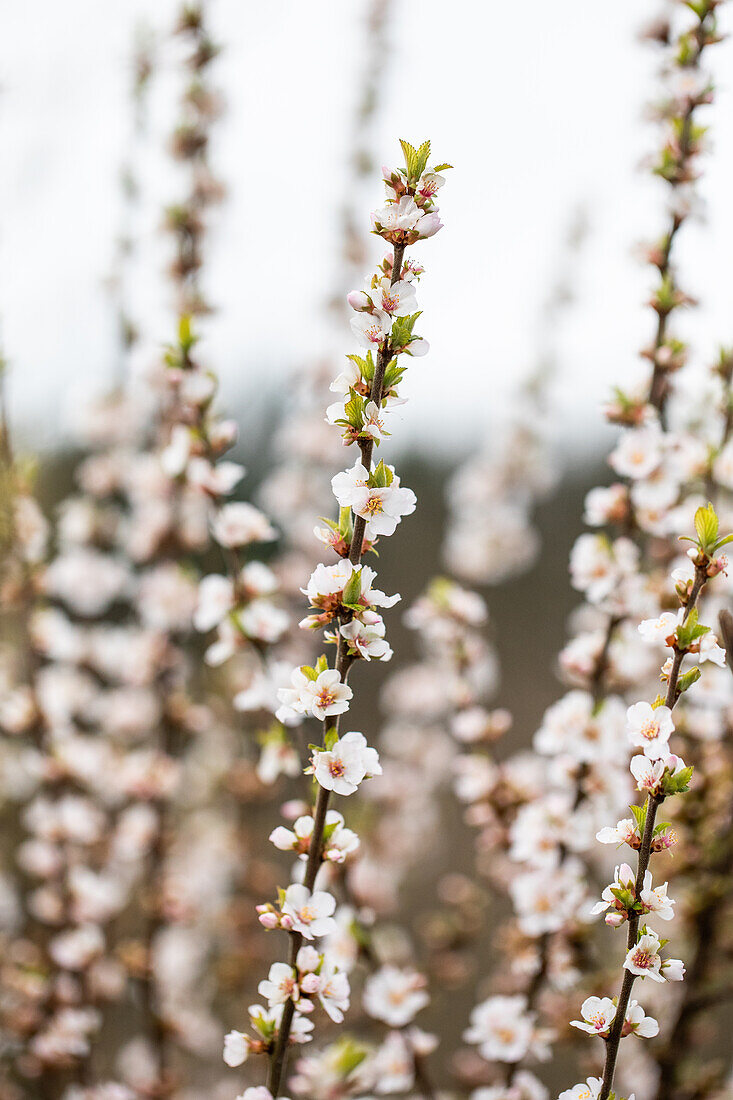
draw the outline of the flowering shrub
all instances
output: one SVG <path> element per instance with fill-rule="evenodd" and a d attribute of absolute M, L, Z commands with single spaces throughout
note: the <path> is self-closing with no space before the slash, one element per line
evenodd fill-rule
<path fill-rule="evenodd" d="M 496 432 L 448 483 L 446 532 L 434 535 L 447 572 L 424 582 L 411 529 L 418 499 L 395 469 L 393 443 L 414 360 L 428 354 L 420 305 L 425 270 L 414 249 L 443 228 L 438 202 L 450 165 L 430 165 L 430 144 L 401 143 L 404 166 L 382 169 L 385 197 L 369 224 L 384 253 L 361 284 L 344 295 L 354 347 L 342 362 L 312 364 L 278 405 L 279 421 L 258 490 L 234 450 L 251 444 L 234 419 L 220 413 L 219 386 L 207 341 L 206 234 L 222 189 L 209 164 L 211 129 L 222 105 L 210 77 L 216 55 L 203 5 L 184 4 L 172 42 L 183 90 L 169 146 L 183 189 L 165 213 L 174 322 L 165 348 L 136 333 L 120 302 L 124 383 L 86 413 L 73 489 L 49 519 L 36 501 L 34 470 L 15 456 L 4 408 L 0 422 L 0 717 L 3 821 L 12 853 L 0 871 L 0 1100 L 199 1100 L 203 1098 L 342 1100 L 398 1095 L 496 1100 L 549 1100 L 570 1079 L 558 1100 L 722 1100 L 730 1090 L 720 1006 L 732 993 L 733 619 L 726 550 L 733 524 L 733 354 L 724 349 L 709 369 L 698 368 L 674 321 L 694 301 L 678 280 L 676 242 L 699 206 L 695 185 L 706 141 L 700 118 L 715 89 L 703 63 L 718 40 L 718 0 L 675 3 L 648 35 L 662 50 L 661 144 L 651 167 L 670 197 L 663 236 L 646 251 L 654 275 L 647 377 L 629 391 L 616 390 L 604 411 L 619 432 L 609 457 L 612 483 L 591 489 L 569 563 L 570 585 L 582 596 L 557 663 L 563 687 L 526 738 L 498 694 L 504 636 L 490 596 L 465 586 L 514 580 L 538 559 L 532 512 L 557 481 L 545 433 L 549 375 L 544 356 L 504 434 Z M 363 131 L 375 120 L 389 4 L 373 0 L 367 72 L 343 223 L 341 267 L 351 275 L 367 263 L 356 219 L 360 186 L 371 177 Z M 402 618 L 417 651 L 387 627 L 401 598 L 384 577 L 400 567 L 416 595 Z M 135 72 L 137 99 L 153 73 L 146 55 Z M 561 286 L 547 313 L 551 328 L 570 296 Z M 367 717 L 380 683 L 381 730 Z M 549 605 L 533 607 L 533 621 L 543 630 Z M 397 668 L 383 681 L 375 665 L 394 660 Z M 388 538 L 411 550 L 396 560 Z"/>

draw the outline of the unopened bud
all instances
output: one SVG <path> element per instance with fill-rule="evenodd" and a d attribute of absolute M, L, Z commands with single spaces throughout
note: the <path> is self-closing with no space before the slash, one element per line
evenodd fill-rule
<path fill-rule="evenodd" d="M 374 307 L 373 302 L 369 295 L 362 291 L 351 291 L 347 296 L 348 304 L 355 310 L 359 312 L 372 312 Z"/>
<path fill-rule="evenodd" d="M 317 993 L 320 986 L 320 979 L 318 975 L 311 972 L 304 976 L 300 983 L 300 987 L 303 992 L 310 995 Z"/>

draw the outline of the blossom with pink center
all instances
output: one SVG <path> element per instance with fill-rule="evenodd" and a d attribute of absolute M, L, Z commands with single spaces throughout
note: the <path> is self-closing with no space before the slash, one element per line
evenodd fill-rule
<path fill-rule="evenodd" d="M 604 827 L 596 833 L 596 839 L 602 844 L 615 844 L 619 845 L 625 843 L 634 849 L 639 849 L 641 839 L 638 824 L 634 819 L 622 819 L 613 827 L 608 826 Z"/>
<path fill-rule="evenodd" d="M 297 976 L 292 966 L 282 963 L 273 963 L 268 974 L 268 978 L 261 981 L 258 986 L 258 993 L 266 999 L 270 1007 L 276 1004 L 283 1004 L 291 999 L 297 1002 L 299 998 L 299 990 L 297 982 Z"/>
<path fill-rule="evenodd" d="M 607 1037 L 612 1023 L 616 1015 L 617 1009 L 613 1001 L 609 998 L 600 998 L 593 996 L 586 999 L 581 1006 L 581 1020 L 574 1020 L 570 1021 L 571 1026 L 575 1027 L 592 1035 L 597 1035 L 601 1037 Z"/>
<path fill-rule="evenodd" d="M 627 712 L 627 730 L 632 744 L 643 748 L 644 754 L 651 759 L 659 759 L 669 754 L 669 738 L 675 729 L 670 708 L 664 705 L 654 708 L 649 703 L 642 701 L 630 706 Z"/>
<path fill-rule="evenodd" d="M 391 318 L 385 313 L 381 311 L 376 311 L 371 313 L 362 312 L 351 318 L 351 327 L 352 331 L 361 345 L 367 348 L 380 349 L 391 331 Z"/>
<path fill-rule="evenodd" d="M 428 171 L 423 174 L 417 186 L 416 194 L 427 201 L 432 202 L 439 189 L 445 184 L 445 177 L 436 172 Z"/>
<path fill-rule="evenodd" d="M 373 299 L 377 309 L 391 316 L 402 316 L 409 315 L 417 310 L 417 303 L 415 287 L 413 283 L 407 281 L 399 280 L 393 284 L 387 277 L 380 279 L 375 288 L 369 288 L 369 292 Z"/>
<path fill-rule="evenodd" d="M 642 977 L 649 977 L 656 982 L 663 982 L 664 978 L 661 973 L 661 958 L 659 954 L 660 941 L 655 932 L 648 931 L 639 937 L 638 943 L 629 950 L 623 965 L 626 970 L 635 975 Z"/>
<path fill-rule="evenodd" d="M 385 625 L 380 616 L 375 613 L 365 612 L 360 619 L 355 618 L 339 627 L 339 632 L 348 642 L 350 651 L 366 660 L 377 659 L 386 661 L 391 659 L 393 652 L 385 638 Z"/>
<path fill-rule="evenodd" d="M 326 669 L 313 680 L 299 669 L 295 669 L 292 674 L 293 689 L 278 689 L 278 699 L 283 704 L 276 716 L 286 718 L 291 714 L 311 714 L 320 720 L 347 711 L 353 693 L 350 687 L 342 682 L 338 672 L 334 669 Z"/>
<path fill-rule="evenodd" d="M 314 752 L 312 763 L 315 777 L 320 786 L 337 794 L 346 795 L 354 793 L 363 779 L 382 774 L 377 751 L 369 747 L 362 733 L 351 731 L 343 735 L 329 751 Z"/>
<path fill-rule="evenodd" d="M 686 768 L 684 760 L 678 756 L 671 754 L 663 758 L 653 760 L 641 755 L 633 756 L 630 762 L 630 770 L 637 783 L 637 790 L 656 795 L 662 793 L 668 777 L 675 777 Z"/>
<path fill-rule="evenodd" d="M 321 721 L 327 717 L 343 713 L 348 710 L 349 701 L 352 697 L 353 693 L 350 687 L 342 682 L 338 671 L 334 669 L 326 669 L 314 680 L 308 680 L 301 693 L 306 709 Z"/>
<path fill-rule="evenodd" d="M 333 916 L 337 903 L 332 895 L 324 891 L 310 891 L 306 886 L 299 884 L 292 884 L 287 888 L 281 910 L 283 915 L 288 918 L 293 931 L 299 932 L 307 939 L 327 935 L 336 929 L 336 923 Z"/>
<path fill-rule="evenodd" d="M 367 537 L 393 534 L 402 517 L 410 514 L 416 509 L 416 495 L 409 489 L 400 486 L 398 477 L 394 476 L 391 484 L 384 486 L 368 486 L 369 474 L 361 462 L 357 462 L 353 468 L 336 475 L 332 480 L 332 488 L 340 506 L 352 508 L 355 514 L 363 517 L 367 522 Z"/>

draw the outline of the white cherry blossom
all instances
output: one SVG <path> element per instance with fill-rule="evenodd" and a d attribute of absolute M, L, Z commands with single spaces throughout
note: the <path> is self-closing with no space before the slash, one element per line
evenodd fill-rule
<path fill-rule="evenodd" d="M 286 891 L 281 913 L 288 918 L 291 929 L 299 932 L 307 939 L 329 935 L 336 927 L 333 916 L 336 906 L 335 897 L 324 891 L 311 892 L 302 884 L 291 884 Z"/>
<path fill-rule="evenodd" d="M 365 984 L 363 996 L 364 1008 L 369 1015 L 386 1023 L 391 1027 L 400 1028 L 412 1022 L 417 1013 L 428 1004 L 429 998 L 425 988 L 426 983 L 424 977 L 415 971 L 387 965 L 368 977 Z"/>
<path fill-rule="evenodd" d="M 675 729 L 671 711 L 667 706 L 662 705 L 655 708 L 646 702 L 641 701 L 629 707 L 627 714 L 627 730 L 632 744 L 643 748 L 644 754 L 651 759 L 657 760 L 669 755 L 669 738 Z"/>
<path fill-rule="evenodd" d="M 382 773 L 377 751 L 369 747 L 362 733 L 351 731 L 343 735 L 329 751 L 313 752 L 313 769 L 315 777 L 320 786 L 337 794 L 346 795 L 354 793 L 363 780 Z"/>

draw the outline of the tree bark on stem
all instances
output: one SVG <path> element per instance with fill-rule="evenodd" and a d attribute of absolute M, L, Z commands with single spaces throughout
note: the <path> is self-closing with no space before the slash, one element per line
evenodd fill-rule
<path fill-rule="evenodd" d="M 656 407 L 663 423 L 669 388 L 667 377 L 668 371 L 659 360 L 659 353 L 665 342 L 668 316 L 671 310 L 659 312 L 652 358 L 654 366 L 649 395 L 649 402 Z M 698 99 L 691 99 L 683 115 L 678 144 L 677 171 L 675 177 L 667 177 L 673 188 L 690 180 L 690 161 L 695 151 L 693 144 L 693 125 L 695 111 L 699 104 Z M 674 240 L 686 217 L 675 210 L 671 215 L 670 227 L 664 239 L 661 255 L 656 264 L 663 281 L 671 276 L 671 259 Z M 699 16 L 699 21 L 693 32 L 695 51 L 693 58 L 687 62 L 687 67 L 699 70 L 702 56 L 708 41 L 708 19 L 715 14 L 711 8 L 705 8 Z"/>

